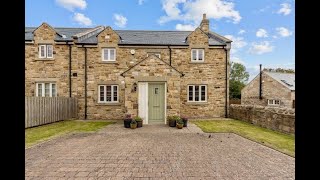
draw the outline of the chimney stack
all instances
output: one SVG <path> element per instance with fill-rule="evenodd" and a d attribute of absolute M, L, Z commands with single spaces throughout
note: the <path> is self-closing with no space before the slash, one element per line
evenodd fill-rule
<path fill-rule="evenodd" d="M 209 33 L 209 21 L 206 17 L 206 13 L 204 13 L 203 16 L 203 18 L 200 25 L 200 29 L 206 33 Z"/>

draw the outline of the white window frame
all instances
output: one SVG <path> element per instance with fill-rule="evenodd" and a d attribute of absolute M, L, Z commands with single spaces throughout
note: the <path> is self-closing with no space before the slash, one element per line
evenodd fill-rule
<path fill-rule="evenodd" d="M 207 90 L 207 85 L 199 84 L 201 85 L 188 85 L 187 88 L 187 102 L 207 102 L 207 94 L 208 88 Z M 195 101 L 195 86 L 199 86 L 199 101 Z M 202 91 L 201 93 L 201 87 L 204 86 L 205 88 L 205 100 L 201 100 L 201 95 Z M 189 87 L 191 86 L 193 87 L 193 91 L 191 92 L 193 92 L 192 96 L 193 98 L 191 99 L 194 99 L 190 101 L 189 98 Z"/>
<path fill-rule="evenodd" d="M 116 61 L 116 48 L 102 48 L 102 61 L 104 61 L 111 62 L 109 61 L 113 62 Z M 114 50 L 114 59 L 110 59 L 110 50 Z M 104 53 L 107 49 L 108 53 L 108 59 L 105 59 L 104 54 Z"/>
<path fill-rule="evenodd" d="M 268 99 L 267 102 L 268 100 L 268 105 L 279 106 L 280 106 L 281 102 L 280 100 L 276 99 Z M 276 104 L 276 102 L 277 101 L 280 103 Z"/>
<path fill-rule="evenodd" d="M 149 54 L 152 55 L 152 54 L 156 56 L 158 55 L 158 58 L 161 58 L 161 53 L 152 52 L 148 52 L 147 55 L 148 58 Z"/>
<path fill-rule="evenodd" d="M 39 52 L 39 58 L 46 59 L 44 58 L 52 59 L 53 57 L 53 45 L 51 44 L 43 44 L 39 45 L 39 50 L 38 48 Z M 41 47 L 44 47 L 44 56 L 41 55 Z M 49 47 L 51 47 L 51 56 L 49 56 Z"/>
<path fill-rule="evenodd" d="M 205 53 L 204 49 L 196 49 L 191 49 L 191 61 L 194 62 L 204 62 Z M 199 60 L 199 51 L 201 50 L 202 52 L 202 60 Z M 193 60 L 193 51 L 196 51 L 196 60 Z"/>
<path fill-rule="evenodd" d="M 54 82 L 37 82 L 36 85 L 36 97 L 46 97 L 45 94 L 45 84 L 49 84 L 49 96 L 47 97 L 57 97 L 57 84 Z M 39 84 L 43 85 L 42 86 L 41 94 L 43 95 L 39 96 L 38 89 Z M 55 84 L 55 96 L 53 96 L 52 91 L 52 84 Z"/>
<path fill-rule="evenodd" d="M 118 103 L 119 101 L 119 85 L 98 85 L 98 103 Z M 107 86 L 111 86 L 111 101 L 107 101 L 106 92 Z M 103 86 L 104 88 L 104 99 L 102 102 L 100 99 L 100 87 Z M 114 101 L 114 86 L 118 87 L 117 88 L 117 101 Z"/>

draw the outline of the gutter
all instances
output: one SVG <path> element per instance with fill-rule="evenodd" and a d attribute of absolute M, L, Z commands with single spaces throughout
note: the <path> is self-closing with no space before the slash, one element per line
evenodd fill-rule
<path fill-rule="evenodd" d="M 225 94 L 225 118 L 228 118 L 228 102 L 227 104 L 228 100 L 228 85 L 227 87 L 228 83 L 228 61 L 227 56 L 228 58 L 228 51 L 226 47 L 227 46 L 224 46 L 225 52 L 226 53 L 225 60 L 225 66 L 226 64 L 225 73 L 226 78 L 225 81 L 225 85 L 226 89 Z"/>

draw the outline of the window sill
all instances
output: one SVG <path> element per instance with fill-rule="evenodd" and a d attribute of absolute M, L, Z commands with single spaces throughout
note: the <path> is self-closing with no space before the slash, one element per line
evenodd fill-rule
<path fill-rule="evenodd" d="M 187 102 L 184 104 L 189 105 L 207 105 L 210 103 L 206 102 Z"/>
<path fill-rule="evenodd" d="M 202 61 L 203 62 L 190 61 L 189 60 L 189 64 L 208 64 L 206 62 Z"/>
<path fill-rule="evenodd" d="M 104 103 L 100 102 L 102 103 L 97 103 L 94 105 L 99 106 L 117 106 L 122 105 L 122 103 L 116 102 L 108 103 Z"/>
<path fill-rule="evenodd" d="M 103 64 L 120 64 L 116 61 L 101 61 L 98 63 Z"/>
<path fill-rule="evenodd" d="M 56 59 L 54 58 L 36 58 L 33 60 L 38 61 L 52 61 Z"/>

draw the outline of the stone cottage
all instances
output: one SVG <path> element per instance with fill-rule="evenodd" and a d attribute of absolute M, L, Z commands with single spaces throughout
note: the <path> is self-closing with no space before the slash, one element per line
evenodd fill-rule
<path fill-rule="evenodd" d="M 241 90 L 241 104 L 251 104 L 267 106 L 277 106 L 282 107 L 295 108 L 295 73 L 286 73 L 272 72 L 264 70 L 260 73 L 250 82 Z M 261 74 L 261 80 L 259 79 Z M 261 82 L 261 87 L 260 85 Z"/>
<path fill-rule="evenodd" d="M 78 98 L 79 112 L 79 119 L 121 119 L 128 113 L 141 116 L 145 123 L 166 123 L 167 115 L 179 115 L 191 118 L 201 118 L 224 117 L 228 115 L 228 94 L 229 54 L 232 41 L 209 30 L 209 21 L 204 13 L 200 26 L 193 31 L 161 31 L 139 30 L 115 30 L 110 27 L 99 26 L 94 28 L 69 28 L 53 27 L 45 22 L 38 27 L 25 27 L 25 96 L 52 97 L 56 96 L 73 97 Z"/>

